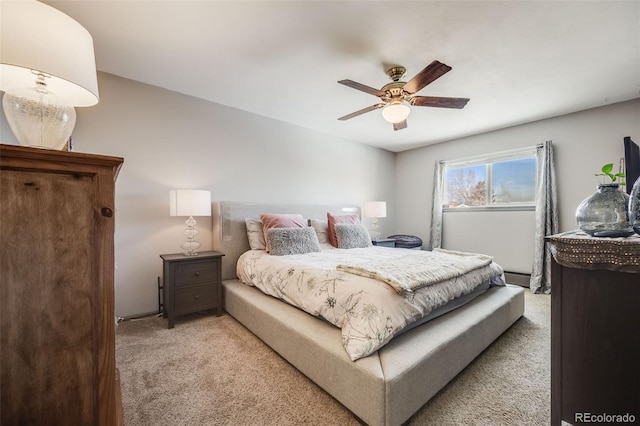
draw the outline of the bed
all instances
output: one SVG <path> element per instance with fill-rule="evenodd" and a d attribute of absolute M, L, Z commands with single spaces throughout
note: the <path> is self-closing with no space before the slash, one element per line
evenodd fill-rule
<path fill-rule="evenodd" d="M 509 285 L 490 286 L 488 279 L 451 302 L 428 312 L 430 320 L 419 325 L 394 330 L 392 338 L 387 339 L 370 352 L 347 351 L 343 331 L 329 322 L 282 301 L 282 294 L 267 295 L 256 287 L 244 284 L 238 278 L 237 260 L 251 252 L 247 236 L 246 218 L 259 218 L 262 213 L 296 212 L 307 218 L 325 218 L 328 211 L 339 215 L 359 215 L 358 207 L 308 205 L 271 205 L 235 202 L 221 202 L 214 205 L 213 231 L 213 248 L 224 252 L 222 277 L 225 310 L 299 370 L 340 402 L 362 421 L 370 425 L 399 425 L 405 422 L 524 313 L 524 296 L 522 288 Z M 376 248 L 398 256 L 402 249 Z M 374 278 L 353 275 L 354 279 L 369 280 Z M 246 282 L 245 272 L 241 270 L 240 274 Z"/>

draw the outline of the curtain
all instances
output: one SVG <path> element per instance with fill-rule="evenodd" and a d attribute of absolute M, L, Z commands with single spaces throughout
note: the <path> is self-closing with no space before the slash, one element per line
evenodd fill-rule
<path fill-rule="evenodd" d="M 558 233 L 558 210 L 553 150 L 551 141 L 547 141 L 537 148 L 538 172 L 536 195 L 535 222 L 535 237 L 534 256 L 530 281 L 530 289 L 532 293 L 551 293 L 551 260 L 552 256 L 549 246 L 545 241 L 545 236 L 552 235 Z"/>
<path fill-rule="evenodd" d="M 441 161 L 437 161 L 435 166 L 433 192 L 433 201 L 431 219 L 430 249 L 441 247 L 442 237 L 443 206 L 444 200 L 444 173 L 445 163 Z"/>

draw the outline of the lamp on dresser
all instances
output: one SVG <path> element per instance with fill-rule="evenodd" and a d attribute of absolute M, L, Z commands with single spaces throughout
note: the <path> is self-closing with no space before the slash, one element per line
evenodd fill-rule
<path fill-rule="evenodd" d="M 367 218 L 371 218 L 372 222 L 371 227 L 371 237 L 374 241 L 380 238 L 379 231 L 378 218 L 386 218 L 386 202 L 382 201 L 373 201 L 364 203 L 364 216 Z"/>
<path fill-rule="evenodd" d="M 192 216 L 211 216 L 211 195 L 210 191 L 203 190 L 181 189 L 170 191 L 170 216 L 176 216 L 189 217 L 185 222 L 187 227 L 184 232 L 187 237 L 186 242 L 181 245 L 185 255 L 193 256 L 198 254 L 198 250 L 202 245 L 194 240 L 198 232 L 195 228 L 196 221 Z"/>
<path fill-rule="evenodd" d="M 61 150 L 69 140 L 76 121 L 74 106 L 84 107 L 98 104 L 99 97 L 92 37 L 86 29 L 73 19 L 52 7 L 34 0 L 19 1 L 3 1 L 0 5 L 0 90 L 4 91 L 3 108 L 8 123 L 20 145 Z"/>

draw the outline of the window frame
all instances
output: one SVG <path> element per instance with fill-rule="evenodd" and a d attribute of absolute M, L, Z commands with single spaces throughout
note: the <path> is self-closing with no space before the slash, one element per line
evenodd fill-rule
<path fill-rule="evenodd" d="M 485 165 L 486 169 L 486 200 L 488 203 L 483 206 L 449 207 L 443 204 L 442 211 L 447 212 L 513 211 L 535 211 L 535 193 L 534 200 L 529 202 L 509 203 L 500 203 L 494 204 L 491 202 L 492 174 L 492 168 L 488 165 L 495 163 L 532 158 L 536 160 L 536 166 L 535 187 L 537 188 L 538 175 L 537 171 L 539 167 L 537 156 L 537 147 L 530 147 L 512 150 L 459 159 L 443 161 L 444 167 L 443 166 L 442 180 L 443 196 L 448 195 L 447 180 L 447 171 L 453 168 L 466 167 L 481 165 Z"/>

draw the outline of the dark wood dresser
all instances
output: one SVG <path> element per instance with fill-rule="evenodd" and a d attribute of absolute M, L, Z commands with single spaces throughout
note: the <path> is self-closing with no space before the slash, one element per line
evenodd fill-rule
<path fill-rule="evenodd" d="M 0 146 L 0 422 L 3 426 L 18 425 L 95 425 L 110 426 L 123 423 L 115 357 L 114 264 L 114 199 L 115 179 L 123 161 L 121 158 L 5 145 Z"/>
<path fill-rule="evenodd" d="M 551 426 L 560 425 L 562 420 L 571 424 L 640 424 L 640 236 L 636 235 L 628 238 L 595 238 L 579 232 L 571 232 L 548 237 L 554 258 L 552 263 L 551 354 Z"/>
<path fill-rule="evenodd" d="M 211 309 L 215 309 L 218 317 L 222 314 L 222 295 L 221 268 L 223 253 L 212 251 L 205 251 L 196 255 L 170 254 L 159 255 L 163 260 L 163 303 L 164 309 L 163 316 L 168 318 L 168 328 L 173 328 L 175 324 L 175 317 L 182 315 Z"/>

